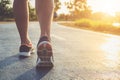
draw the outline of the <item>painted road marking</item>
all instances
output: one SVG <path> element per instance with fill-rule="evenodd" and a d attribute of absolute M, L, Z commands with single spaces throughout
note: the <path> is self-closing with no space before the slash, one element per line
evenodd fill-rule
<path fill-rule="evenodd" d="M 53 34 L 51 36 L 57 39 L 65 41 L 66 39 L 59 36 L 57 36 Z"/>

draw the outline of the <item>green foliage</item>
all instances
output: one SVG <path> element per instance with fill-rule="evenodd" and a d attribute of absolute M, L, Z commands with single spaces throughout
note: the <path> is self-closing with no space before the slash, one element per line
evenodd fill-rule
<path fill-rule="evenodd" d="M 76 20 L 75 23 L 76 26 L 86 27 L 90 27 L 92 22 L 93 24 L 94 22 L 88 19 L 79 19 L 81 20 Z"/>
<path fill-rule="evenodd" d="M 54 12 L 55 12 L 59 9 L 60 9 L 61 4 L 59 0 L 54 0 L 55 8 L 54 7 Z"/>
<path fill-rule="evenodd" d="M 11 2 L 10 4 L 10 0 L 0 0 L 0 20 L 4 20 L 6 18 L 12 18 L 13 16 L 13 11 L 11 7 L 10 6 Z"/>
<path fill-rule="evenodd" d="M 75 22 L 75 26 L 77 26 L 90 29 L 95 30 L 105 31 L 113 28 L 114 27 L 111 22 L 107 21 L 106 22 L 104 21 L 97 21 L 89 19 L 79 19 L 81 20 L 76 20 Z"/>
<path fill-rule="evenodd" d="M 62 14 L 61 14 L 55 19 L 60 21 L 64 21 L 68 20 L 68 15 Z"/>
<path fill-rule="evenodd" d="M 10 0 L 1 0 L 0 3 L 0 20 L 3 21 L 10 20 L 14 20 L 13 8 L 10 7 L 11 3 Z M 37 18 L 35 8 L 32 8 L 30 4 L 31 3 L 28 3 L 29 7 L 29 12 L 30 20 L 37 20 Z"/>
<path fill-rule="evenodd" d="M 37 20 L 37 18 L 35 8 L 32 8 L 30 2 L 29 4 L 29 13 L 30 19 L 31 21 L 36 20 Z M 60 9 L 61 4 L 59 0 L 54 0 L 55 7 L 54 10 L 54 17 L 57 17 L 57 14 L 56 13 L 58 9 Z"/>
<path fill-rule="evenodd" d="M 37 20 L 37 16 L 36 13 L 35 8 L 32 8 L 30 3 L 28 3 L 29 9 L 29 15 L 30 21 L 32 21 Z"/>
<path fill-rule="evenodd" d="M 86 0 L 73 0 L 69 2 L 66 2 L 65 4 L 69 10 L 72 18 L 76 19 L 85 18 L 90 18 L 90 17 L 92 13 L 92 11 L 90 7 L 86 5 L 88 4 L 87 3 Z"/>
<path fill-rule="evenodd" d="M 75 10 L 84 10 L 82 9 L 86 8 L 86 0 L 72 0 L 72 1 L 65 3 L 68 9 Z"/>
<path fill-rule="evenodd" d="M 119 35 L 118 34 L 120 35 L 120 25 L 114 25 L 113 22 L 107 21 L 99 21 L 88 19 L 82 18 L 84 19 L 80 19 L 75 21 L 70 22 L 66 22 L 62 23 L 64 22 L 60 23 L 61 24 L 67 26 L 79 28 L 90 30 L 95 31 L 107 33 L 115 34 Z"/>

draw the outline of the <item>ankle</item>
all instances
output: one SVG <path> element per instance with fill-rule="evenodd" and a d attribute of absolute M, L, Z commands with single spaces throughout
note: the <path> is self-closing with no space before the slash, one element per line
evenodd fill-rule
<path fill-rule="evenodd" d="M 48 40 L 51 41 L 50 35 L 46 34 L 41 34 L 40 39 L 43 37 L 47 37 Z"/>
<path fill-rule="evenodd" d="M 20 45 L 27 45 L 25 46 L 32 47 L 33 46 L 32 43 L 28 44 L 24 43 Z"/>
<path fill-rule="evenodd" d="M 30 47 L 32 46 L 32 42 L 29 40 L 25 41 L 23 41 L 22 40 L 21 45 L 31 46 Z"/>
<path fill-rule="evenodd" d="M 41 36 L 40 38 L 40 42 L 43 41 L 49 41 L 50 42 L 51 41 L 50 37 L 46 36 Z"/>

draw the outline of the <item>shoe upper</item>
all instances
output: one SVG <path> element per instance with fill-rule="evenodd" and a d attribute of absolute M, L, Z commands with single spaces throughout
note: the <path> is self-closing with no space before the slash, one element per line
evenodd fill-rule
<path fill-rule="evenodd" d="M 42 36 L 44 37 L 41 37 L 37 45 L 38 47 L 39 43 L 41 43 L 42 41 L 46 41 L 50 42 L 50 41 L 47 36 Z"/>
<path fill-rule="evenodd" d="M 19 51 L 22 52 L 28 52 L 32 50 L 32 47 L 27 46 L 25 45 L 21 45 Z"/>

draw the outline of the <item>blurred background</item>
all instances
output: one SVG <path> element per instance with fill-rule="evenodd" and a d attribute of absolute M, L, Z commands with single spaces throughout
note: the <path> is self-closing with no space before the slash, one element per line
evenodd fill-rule
<path fill-rule="evenodd" d="M 64 25 L 78 28 L 94 30 L 94 31 L 98 31 L 102 32 L 115 34 L 119 35 L 120 29 L 120 4 L 119 6 L 120 0 L 54 0 L 55 5 L 54 14 L 54 21 L 58 21 L 60 25 L 61 24 Z M 0 21 L 14 21 L 13 8 L 12 9 L 13 1 L 15 0 L 0 0 Z M 37 21 L 37 18 L 35 10 L 35 0 L 30 0 L 29 3 L 29 11 L 30 21 Z"/>

